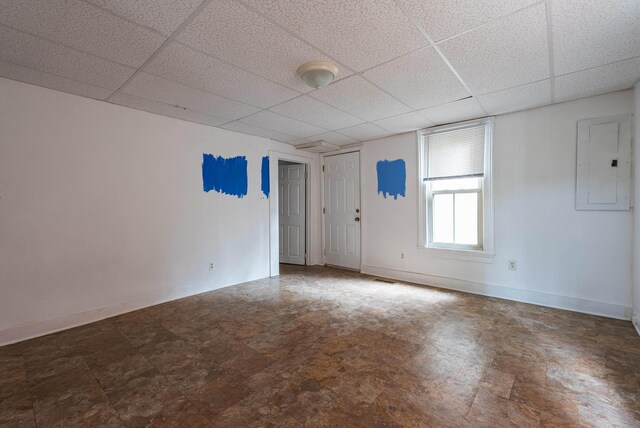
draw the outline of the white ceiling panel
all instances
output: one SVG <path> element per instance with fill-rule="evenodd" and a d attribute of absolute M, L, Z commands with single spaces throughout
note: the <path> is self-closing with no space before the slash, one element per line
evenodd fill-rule
<path fill-rule="evenodd" d="M 131 20 L 143 26 L 151 28 L 165 35 L 169 35 L 173 33 L 182 22 L 198 7 L 202 0 L 86 0 L 88 2 Z"/>
<path fill-rule="evenodd" d="M 178 40 L 201 51 L 294 89 L 301 92 L 307 92 L 311 90 L 296 74 L 297 68 L 304 63 L 314 60 L 333 60 L 317 50 L 246 7 L 233 0 L 217 0 L 209 4 L 178 36 Z M 351 74 L 350 70 L 340 66 L 339 74 L 341 78 Z"/>
<path fill-rule="evenodd" d="M 10 79 L 69 93 L 95 99 L 104 100 L 113 92 L 113 90 L 101 88 L 77 81 L 32 69 L 9 63 L 0 61 L 0 76 Z"/>
<path fill-rule="evenodd" d="M 398 99 L 414 109 L 424 108 L 463 98 L 470 95 L 459 80 L 431 46 L 411 53 L 395 60 L 365 72 L 363 76 L 385 90 Z"/>
<path fill-rule="evenodd" d="M 367 123 L 339 130 L 339 134 L 340 133 L 355 139 L 361 141 L 369 140 L 386 136 L 391 135 L 391 132 L 387 131 L 379 126 L 372 123 Z"/>
<path fill-rule="evenodd" d="M 365 122 L 364 121 L 329 105 L 307 96 L 302 96 L 269 109 L 289 117 L 303 121 L 328 129 L 335 129 L 347 127 Z"/>
<path fill-rule="evenodd" d="M 393 0 L 327 0 L 323 1 L 309 0 L 245 0 L 243 1 L 289 30 L 355 71 L 360 71 L 403 54 L 429 44 Z"/>
<path fill-rule="evenodd" d="M 141 66 L 166 39 L 157 33 L 141 27 L 80 0 L 1 0 L 0 5 L 0 23 L 15 29 L 39 36 L 75 49 L 123 64 L 135 67 Z"/>
<path fill-rule="evenodd" d="M 104 60 L 31 35 L 12 30 L 0 25 L 0 61 L 6 62 L 82 82 L 102 88 L 114 90 L 118 88 L 134 73 L 134 69 Z"/>
<path fill-rule="evenodd" d="M 139 73 L 123 88 L 122 92 L 158 102 L 201 112 L 210 115 L 233 120 L 258 112 L 257 108 L 249 105 L 170 81 L 145 73 Z"/>
<path fill-rule="evenodd" d="M 410 113 L 404 114 L 380 120 L 373 122 L 377 125 L 393 133 L 400 133 L 412 131 L 432 126 L 435 124 L 416 111 Z"/>
<path fill-rule="evenodd" d="M 289 118 L 270 111 L 263 111 L 240 120 L 244 123 L 262 128 L 284 133 L 290 135 L 303 138 L 322 133 L 327 129 Z"/>
<path fill-rule="evenodd" d="M 544 79 L 549 77 L 549 58 L 545 6 L 543 2 L 536 6 L 528 8 L 475 30 L 445 41 L 439 44 L 447 58 L 475 95 L 487 93 Z"/>
<path fill-rule="evenodd" d="M 428 0 L 395 0 L 435 42 L 474 28 L 537 2 L 540 0 Z"/>
<path fill-rule="evenodd" d="M 554 89 L 555 101 L 559 102 L 586 97 L 629 88 L 633 87 L 634 83 L 640 80 L 640 56 L 633 59 L 619 62 L 587 70 L 577 72 L 561 76 L 555 78 Z"/>
<path fill-rule="evenodd" d="M 395 99 L 377 87 L 361 77 L 356 75 L 334 83 L 323 89 L 311 92 L 309 95 L 344 111 L 348 112 L 357 117 L 371 121 L 411 111 L 411 109 Z"/>
<path fill-rule="evenodd" d="M 500 114 L 551 104 L 550 83 L 549 79 L 543 81 L 537 82 L 492 93 L 480 96 L 479 101 L 491 115 Z"/>
<path fill-rule="evenodd" d="M 476 118 L 482 117 L 487 115 L 475 98 L 468 98 L 462 100 L 456 101 L 446 104 L 425 109 L 420 111 L 421 114 L 437 124 L 443 124 L 463 121 Z"/>
<path fill-rule="evenodd" d="M 258 136 L 271 139 L 282 142 L 292 142 L 297 141 L 300 139 L 294 136 L 262 128 L 257 127 L 240 122 L 236 121 L 220 126 L 222 128 L 250 135 Z"/>
<path fill-rule="evenodd" d="M 283 86 L 237 68 L 224 62 L 195 51 L 179 43 L 172 43 L 160 52 L 146 68 L 148 72 L 174 81 L 262 108 L 266 108 L 298 96 L 299 93 Z"/>
<path fill-rule="evenodd" d="M 333 144 L 342 145 L 357 143 L 359 140 L 353 138 L 345 135 L 343 135 L 337 132 L 332 131 L 330 132 L 313 136 L 307 139 L 313 141 L 323 140 Z"/>
<path fill-rule="evenodd" d="M 600 0 L 596 1 L 574 0 L 557 0 L 552 2 L 552 20 L 554 51 L 554 63 L 555 73 L 559 75 L 593 67 L 633 57 L 640 56 L 640 1 L 634 0 Z"/>
<path fill-rule="evenodd" d="M 321 139 L 343 145 L 432 126 L 524 109 L 629 88 L 640 76 L 640 1 L 632 0 L 295 0 L 0 0 L 0 76 L 169 116 L 287 142 Z M 306 86 L 295 73 L 299 65 L 311 60 L 329 60 L 340 68 L 337 81 L 317 91 Z M 177 37 L 164 45 L 170 35 Z"/>
<path fill-rule="evenodd" d="M 111 97 L 109 102 L 111 103 L 149 112 L 169 117 L 202 124 L 214 126 L 219 126 L 229 121 L 222 118 L 210 116 L 200 112 L 176 107 L 168 104 L 148 100 L 131 95 L 122 93 L 118 93 Z"/>

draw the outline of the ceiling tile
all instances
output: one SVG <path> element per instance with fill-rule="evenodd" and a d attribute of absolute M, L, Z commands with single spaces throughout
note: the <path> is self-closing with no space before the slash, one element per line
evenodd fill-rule
<path fill-rule="evenodd" d="M 246 3 L 342 63 L 353 70 L 360 71 L 429 44 L 393 0 L 327 0 L 323 1 L 309 0 L 245 0 Z"/>
<path fill-rule="evenodd" d="M 507 113 L 545 105 L 551 104 L 550 85 L 550 80 L 546 80 L 537 82 L 492 93 L 480 96 L 479 101 L 491 115 Z"/>
<path fill-rule="evenodd" d="M 385 129 L 394 133 L 400 133 L 412 131 L 432 126 L 435 124 L 416 111 L 410 113 L 404 114 L 376 121 L 374 123 Z"/>
<path fill-rule="evenodd" d="M 541 3 L 534 7 L 531 7 L 475 30 L 445 41 L 439 44 L 446 57 L 475 95 L 487 93 L 544 79 L 549 77 L 549 61 L 545 5 Z"/>
<path fill-rule="evenodd" d="M 415 109 L 423 108 L 441 104 L 468 96 L 469 93 L 433 48 L 429 47 L 411 53 L 395 60 L 365 72 L 363 76 L 382 88 L 401 101 Z"/>
<path fill-rule="evenodd" d="M 311 90 L 296 74 L 297 68 L 304 63 L 314 60 L 333 60 L 317 50 L 246 7 L 233 0 L 219 0 L 210 3 L 178 36 L 178 40 L 199 50 L 301 92 L 307 92 Z M 339 66 L 339 77 L 344 77 L 353 73 L 349 70 Z"/>
<path fill-rule="evenodd" d="M 419 113 L 431 120 L 436 124 L 441 124 L 452 123 L 486 116 L 486 114 L 475 98 L 468 98 L 463 100 L 455 101 L 450 103 L 421 110 Z"/>
<path fill-rule="evenodd" d="M 242 133 L 271 139 L 282 142 L 292 141 L 296 141 L 297 137 L 274 131 L 249 125 L 238 121 L 234 121 L 219 127 L 229 130 Z"/>
<path fill-rule="evenodd" d="M 31 84 L 82 96 L 102 100 L 106 99 L 114 90 L 101 88 L 77 81 L 32 69 L 9 63 L 0 61 L 0 76 L 11 79 Z"/>
<path fill-rule="evenodd" d="M 334 83 L 325 88 L 311 92 L 309 95 L 344 111 L 348 112 L 357 117 L 371 121 L 411 111 L 411 109 L 395 99 L 377 87 L 361 77 L 356 75 Z"/>
<path fill-rule="evenodd" d="M 122 92 L 150 100 L 156 101 L 197 111 L 207 114 L 233 120 L 255 113 L 260 110 L 255 107 L 226 98 L 163 79 L 143 72 L 139 74 L 123 88 Z"/>
<path fill-rule="evenodd" d="M 388 136 L 392 133 L 372 123 L 367 123 L 339 130 L 339 134 L 340 133 L 353 138 L 357 140 L 362 141 Z"/>
<path fill-rule="evenodd" d="M 560 102 L 631 88 L 640 78 L 640 57 L 619 62 L 587 70 L 556 77 L 554 83 L 554 93 L 556 102 Z"/>
<path fill-rule="evenodd" d="M 0 61 L 11 63 L 36 70 L 75 80 L 99 87 L 114 90 L 120 87 L 134 73 L 134 69 L 92 56 L 34 36 L 9 29 L 0 25 Z"/>
<path fill-rule="evenodd" d="M 270 109 L 271 110 L 289 117 L 308 122 L 326 129 L 336 129 L 356 125 L 364 122 L 364 121 L 329 105 L 314 99 L 307 96 L 302 96 L 286 102 Z"/>
<path fill-rule="evenodd" d="M 0 4 L 0 24 L 54 41 L 69 47 L 129 66 L 140 67 L 165 40 L 163 36 L 106 12 L 99 8 L 79 0 L 3 0 Z"/>
<path fill-rule="evenodd" d="M 131 20 L 139 24 L 153 29 L 163 34 L 168 35 L 172 34 L 183 21 L 190 16 L 193 11 L 198 7 L 202 0 L 137 0 L 133 1 L 129 0 L 85 0 L 91 3 Z"/>
<path fill-rule="evenodd" d="M 341 145 L 350 144 L 358 142 L 359 140 L 341 134 L 337 132 L 332 131 L 332 132 L 325 133 L 313 136 L 308 138 L 309 140 L 314 141 L 322 140 L 326 141 L 330 143 Z"/>
<path fill-rule="evenodd" d="M 640 56 L 640 2 L 636 0 L 601 0 L 595 1 L 573 0 L 561 0 L 552 2 L 552 18 L 554 61 L 554 71 L 558 75 L 597 66 L 633 57 Z"/>
<path fill-rule="evenodd" d="M 122 93 L 118 93 L 109 99 L 109 102 L 115 104 L 153 113 L 165 116 L 188 121 L 207 125 L 216 126 L 226 123 L 229 120 L 223 118 L 215 117 L 196 111 L 180 108 L 167 104 L 148 100 L 131 95 Z"/>
<path fill-rule="evenodd" d="M 289 118 L 270 111 L 263 111 L 240 120 L 244 123 L 262 128 L 284 133 L 298 137 L 306 137 L 322 133 L 326 130 L 320 127 Z"/>
<path fill-rule="evenodd" d="M 422 0 L 395 0 L 435 42 L 463 32 L 487 23 L 495 19 L 535 3 L 540 0 L 434 0 L 427 1 Z"/>
<path fill-rule="evenodd" d="M 237 68 L 224 62 L 195 51 L 179 43 L 172 43 L 161 51 L 158 56 L 144 69 L 152 74 L 190 86 L 214 93 L 252 105 L 262 108 L 266 108 L 298 96 L 299 93 L 283 86 Z"/>

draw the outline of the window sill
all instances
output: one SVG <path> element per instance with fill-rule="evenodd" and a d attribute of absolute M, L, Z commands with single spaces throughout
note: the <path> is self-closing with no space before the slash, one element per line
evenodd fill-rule
<path fill-rule="evenodd" d="M 420 246 L 418 248 L 423 251 L 434 257 L 444 259 L 464 261 L 480 263 L 487 263 L 491 264 L 494 263 L 495 253 L 486 251 L 473 250 L 453 249 L 421 246 Z"/>

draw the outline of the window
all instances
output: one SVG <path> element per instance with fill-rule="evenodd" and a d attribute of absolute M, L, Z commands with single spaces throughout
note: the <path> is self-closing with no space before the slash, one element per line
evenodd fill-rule
<path fill-rule="evenodd" d="M 421 222 L 419 243 L 421 247 L 491 253 L 493 249 L 492 228 L 491 173 L 491 151 L 492 119 L 485 119 L 421 131 L 419 135 L 420 183 L 422 189 L 420 200 Z"/>

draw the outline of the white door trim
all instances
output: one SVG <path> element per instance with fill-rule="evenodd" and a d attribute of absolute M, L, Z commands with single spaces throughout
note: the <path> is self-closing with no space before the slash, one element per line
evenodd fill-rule
<path fill-rule="evenodd" d="M 325 202 L 325 195 L 324 191 L 325 183 L 325 177 L 324 173 L 325 159 L 327 157 L 355 152 L 359 153 L 360 164 L 359 168 L 360 180 L 360 208 L 361 212 L 360 229 L 360 270 L 362 269 L 363 263 L 363 246 L 364 236 L 363 232 L 365 219 L 363 215 L 364 209 L 362 205 L 362 188 L 363 184 L 362 177 L 362 147 L 360 142 L 357 146 L 346 147 L 343 149 L 321 154 L 320 161 L 321 178 L 320 189 L 321 204 L 320 211 L 322 220 L 321 225 L 322 259 L 323 264 L 326 265 L 326 256 L 325 258 L 326 246 L 325 229 L 326 229 L 324 212 Z"/>
<path fill-rule="evenodd" d="M 305 235 L 307 257 L 306 264 L 310 266 L 312 258 L 310 251 L 312 247 L 311 242 L 311 218 L 315 215 L 311 211 L 311 183 L 316 172 L 317 158 L 269 150 L 269 178 L 270 182 L 269 209 L 269 247 L 270 277 L 279 276 L 279 237 L 278 186 L 278 164 L 280 160 L 306 164 L 308 177 L 306 181 L 306 215 Z"/>

